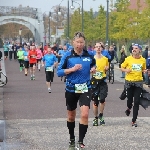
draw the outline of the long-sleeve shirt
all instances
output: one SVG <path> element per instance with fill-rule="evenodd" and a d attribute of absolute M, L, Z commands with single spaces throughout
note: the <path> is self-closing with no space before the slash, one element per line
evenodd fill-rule
<path fill-rule="evenodd" d="M 66 76 L 67 81 L 66 84 L 66 90 L 70 92 L 75 92 L 75 84 L 81 84 L 86 83 L 88 88 L 91 88 L 90 79 L 90 70 L 94 65 L 95 67 L 96 63 L 93 53 L 87 52 L 89 51 L 83 50 L 83 51 L 82 55 L 77 55 L 74 50 L 73 50 L 66 52 L 66 54 L 62 56 L 62 58 L 58 67 L 57 74 L 59 77 L 64 76 L 66 75 L 64 71 L 66 69 L 72 68 L 73 67 L 77 64 L 81 64 L 82 65 L 82 69 L 76 71 L 71 73 Z"/>

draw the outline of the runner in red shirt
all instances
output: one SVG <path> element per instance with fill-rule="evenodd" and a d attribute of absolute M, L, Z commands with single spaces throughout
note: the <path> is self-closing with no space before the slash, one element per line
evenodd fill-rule
<path fill-rule="evenodd" d="M 37 60 L 36 61 L 37 53 L 35 47 L 36 46 L 32 46 L 30 51 L 29 52 L 28 56 L 29 60 L 30 72 L 31 76 L 31 80 L 35 80 L 35 68 Z"/>

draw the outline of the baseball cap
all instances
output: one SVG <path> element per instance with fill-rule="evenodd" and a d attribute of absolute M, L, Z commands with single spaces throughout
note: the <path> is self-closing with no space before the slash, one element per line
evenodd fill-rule
<path fill-rule="evenodd" d="M 137 46 L 140 50 L 142 50 L 142 46 L 138 44 L 134 44 L 133 46 Z"/>

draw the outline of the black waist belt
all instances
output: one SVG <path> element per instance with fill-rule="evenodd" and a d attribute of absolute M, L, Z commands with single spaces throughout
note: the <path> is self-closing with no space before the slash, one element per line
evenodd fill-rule
<path fill-rule="evenodd" d="M 125 80 L 125 88 L 130 88 L 132 86 L 140 87 L 143 88 L 143 81 L 129 81 Z"/>

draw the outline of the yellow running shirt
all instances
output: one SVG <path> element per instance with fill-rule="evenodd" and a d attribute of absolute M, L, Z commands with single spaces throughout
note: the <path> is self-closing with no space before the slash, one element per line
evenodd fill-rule
<path fill-rule="evenodd" d="M 100 58 L 96 58 L 96 56 L 94 57 L 96 60 L 96 72 L 97 73 L 93 74 L 93 78 L 94 77 L 97 79 L 101 79 L 105 77 L 106 77 L 106 72 L 105 67 L 108 66 L 109 66 L 108 63 L 108 58 L 107 58 L 104 56 L 103 56 Z"/>
<path fill-rule="evenodd" d="M 142 75 L 142 71 L 146 69 L 146 62 L 145 58 L 142 57 L 142 56 L 138 59 L 133 58 L 135 57 L 130 56 L 129 55 L 121 65 L 122 68 L 129 69 L 131 70 L 131 72 L 126 74 L 125 80 L 126 79 L 128 81 L 142 81 L 143 79 Z"/>

